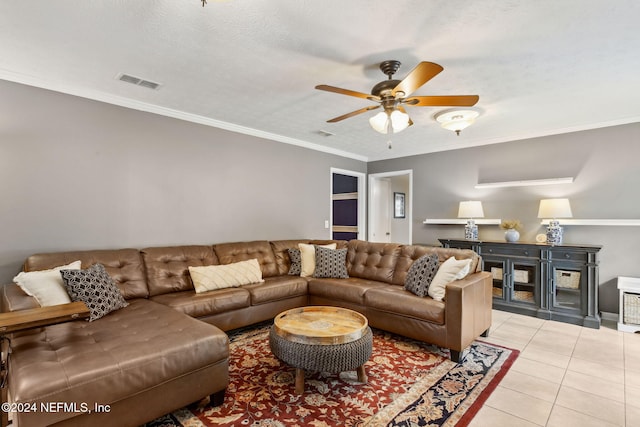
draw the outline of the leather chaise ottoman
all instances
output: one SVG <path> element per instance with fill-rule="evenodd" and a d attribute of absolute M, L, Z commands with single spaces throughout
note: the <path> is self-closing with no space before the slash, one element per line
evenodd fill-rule
<path fill-rule="evenodd" d="M 129 305 L 96 322 L 70 322 L 13 335 L 12 351 L 22 357 L 10 359 L 9 375 L 21 381 L 9 381 L 9 391 L 13 402 L 36 404 L 37 409 L 52 402 L 61 402 L 68 406 L 59 412 L 32 411 L 13 414 L 17 425 L 65 425 L 135 426 L 224 389 L 228 381 L 228 336 L 216 327 L 184 315 L 166 306 L 147 300 L 131 300 Z M 86 408 L 107 408 L 102 417 L 100 413 L 83 414 Z M 28 372 L 40 372 L 37 377 Z"/>

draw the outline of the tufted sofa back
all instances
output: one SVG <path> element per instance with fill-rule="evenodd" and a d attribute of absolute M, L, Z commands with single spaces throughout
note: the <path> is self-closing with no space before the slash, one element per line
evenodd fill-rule
<path fill-rule="evenodd" d="M 142 249 L 141 252 L 146 268 L 146 275 L 150 296 L 194 289 L 188 269 L 189 266 L 200 266 L 215 265 L 219 264 L 218 259 L 211 246 L 197 245 L 190 246 L 156 247 Z"/>
<path fill-rule="evenodd" d="M 477 253 L 471 250 L 451 249 L 447 248 L 413 245 L 403 245 L 400 250 L 391 283 L 398 285 L 404 285 L 405 279 L 409 269 L 415 260 L 427 254 L 437 254 L 440 264 L 452 256 L 459 260 L 462 259 L 472 259 L 470 270 L 470 274 L 481 270 L 480 259 Z"/>
<path fill-rule="evenodd" d="M 149 296 L 145 275 L 143 261 L 138 249 L 118 249 L 116 250 L 98 250 L 37 254 L 30 256 L 23 265 L 23 271 L 32 271 L 49 269 L 68 264 L 77 260 L 82 261 L 82 269 L 87 268 L 96 263 L 101 263 L 119 288 L 126 299 L 139 298 L 145 298 Z"/>
<path fill-rule="evenodd" d="M 256 258 L 260 265 L 263 277 L 270 277 L 279 275 L 278 267 L 274 253 L 271 247 L 270 242 L 266 241 L 253 241 L 251 242 L 242 242 L 218 244 L 214 245 L 214 250 L 219 260 L 220 264 L 227 264 Z"/>
<path fill-rule="evenodd" d="M 350 240 L 347 246 L 348 250 L 347 255 L 347 267 L 349 276 L 354 277 L 391 283 L 396 263 L 400 253 L 401 245 L 392 243 L 375 243 L 358 240 Z"/>
<path fill-rule="evenodd" d="M 347 248 L 347 267 L 349 276 L 403 285 L 408 271 L 412 263 L 425 254 L 436 253 L 441 263 L 452 255 L 457 259 L 472 259 L 471 272 L 480 271 L 480 258 L 474 251 L 389 243 L 375 243 L 358 240 L 345 241 L 304 240 L 259 241 L 228 243 L 212 245 L 193 245 L 145 248 L 141 250 L 131 249 L 77 251 L 31 255 L 24 263 L 24 271 L 49 269 L 81 259 L 83 269 L 97 262 L 102 263 L 122 292 L 126 299 L 140 298 L 194 289 L 187 267 L 225 264 L 257 258 L 264 277 L 286 275 L 291 265 L 287 249 L 297 247 L 298 243 L 324 244 L 336 242 L 338 248 Z"/>

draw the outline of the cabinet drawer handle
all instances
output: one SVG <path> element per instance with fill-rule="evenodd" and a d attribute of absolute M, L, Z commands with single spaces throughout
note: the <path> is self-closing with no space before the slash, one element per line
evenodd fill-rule
<path fill-rule="evenodd" d="M 566 259 L 569 259 L 571 257 L 570 254 L 566 253 L 565 256 Z"/>
<path fill-rule="evenodd" d="M 524 255 L 527 256 L 529 255 L 529 251 L 524 251 Z"/>
<path fill-rule="evenodd" d="M 488 252 L 491 253 L 493 252 L 493 249 L 488 249 Z"/>

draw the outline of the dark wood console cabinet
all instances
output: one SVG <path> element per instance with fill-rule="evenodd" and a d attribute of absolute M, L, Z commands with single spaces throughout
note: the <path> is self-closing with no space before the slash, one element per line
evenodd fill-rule
<path fill-rule="evenodd" d="M 449 239 L 438 239 L 443 246 L 449 248 L 472 249 L 482 257 L 482 269 L 493 274 L 493 307 L 496 309 L 595 328 L 599 328 L 601 322 L 598 307 L 598 253 L 601 247 L 590 245 L 561 245 L 557 246 L 533 243 L 513 243 L 493 241 L 473 241 Z"/>

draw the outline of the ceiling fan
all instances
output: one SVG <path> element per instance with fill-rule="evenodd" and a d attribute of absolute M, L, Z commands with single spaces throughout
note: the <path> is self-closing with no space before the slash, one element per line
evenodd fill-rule
<path fill-rule="evenodd" d="M 371 90 L 371 95 L 359 92 L 327 85 L 317 85 L 316 89 L 362 98 L 378 103 L 378 105 L 373 105 L 327 120 L 328 123 L 333 123 L 382 107 L 384 111 L 371 118 L 370 123 L 373 128 L 381 133 L 396 133 L 413 124 L 403 105 L 412 106 L 464 106 L 469 107 L 475 105 L 480 97 L 476 95 L 422 96 L 409 96 L 416 90 L 442 71 L 444 67 L 431 62 L 421 62 L 402 80 L 393 79 L 393 75 L 397 72 L 401 64 L 398 60 L 387 60 L 380 64 L 381 71 L 388 76 L 388 80 L 384 80 L 376 84 Z"/>

